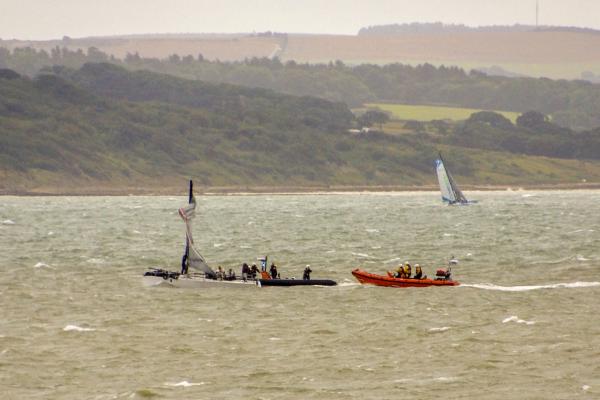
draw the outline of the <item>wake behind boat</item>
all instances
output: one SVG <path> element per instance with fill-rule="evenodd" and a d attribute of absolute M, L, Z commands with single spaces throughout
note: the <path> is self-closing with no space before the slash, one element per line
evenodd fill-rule
<path fill-rule="evenodd" d="M 436 161 L 436 172 L 442 197 L 442 201 L 450 205 L 458 204 L 459 205 L 466 205 L 476 203 L 476 201 L 469 201 L 458 187 L 452 176 L 445 166 L 441 153 L 439 153 L 439 157 Z"/>

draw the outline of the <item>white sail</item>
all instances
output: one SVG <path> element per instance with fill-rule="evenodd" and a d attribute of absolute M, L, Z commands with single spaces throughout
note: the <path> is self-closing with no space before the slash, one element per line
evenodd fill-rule
<path fill-rule="evenodd" d="M 457 200 L 455 193 L 452 187 L 451 179 L 448 174 L 441 159 L 436 159 L 436 171 L 441 193 L 442 195 L 442 201 L 450 203 L 455 203 Z"/>
<path fill-rule="evenodd" d="M 194 245 L 191 226 L 191 221 L 195 216 L 196 201 L 192 194 L 190 203 L 186 206 L 179 209 L 179 214 L 186 226 L 186 245 L 187 265 L 195 269 L 211 275 L 215 272 L 209 267 L 204 258 L 199 252 Z"/>

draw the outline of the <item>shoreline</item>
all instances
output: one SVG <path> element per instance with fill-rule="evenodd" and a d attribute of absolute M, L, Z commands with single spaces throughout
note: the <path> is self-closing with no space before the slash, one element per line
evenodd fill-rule
<path fill-rule="evenodd" d="M 195 188 L 198 195 L 210 196 L 229 195 L 288 195 L 374 193 L 417 192 L 439 192 L 438 185 L 407 186 L 391 185 L 362 186 L 358 185 L 350 186 L 333 185 L 325 186 L 218 186 L 210 187 L 197 185 Z M 45 188 L 26 190 L 18 190 L 0 189 L 0 196 L 148 196 L 177 196 L 185 192 L 185 188 L 165 187 L 161 188 L 139 187 L 99 187 L 97 188 L 58 188 L 54 190 Z M 466 191 L 511 191 L 534 190 L 595 190 L 600 189 L 600 183 L 566 183 L 564 184 L 526 184 L 504 185 L 462 185 L 461 190 Z"/>

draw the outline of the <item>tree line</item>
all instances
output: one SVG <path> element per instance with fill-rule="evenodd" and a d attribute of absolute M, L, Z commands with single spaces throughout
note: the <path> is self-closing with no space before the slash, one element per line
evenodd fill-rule
<path fill-rule="evenodd" d="M 400 64 L 376 65 L 370 64 L 348 65 L 339 61 L 325 64 L 303 64 L 292 61 L 282 62 L 278 59 L 254 58 L 238 62 L 207 61 L 201 54 L 183 56 L 173 55 L 165 59 L 145 58 L 136 53 L 127 55 L 124 59 L 118 59 L 92 47 L 86 51 L 55 47 L 50 51 L 22 48 L 11 51 L 0 47 L 0 68 L 9 68 L 26 75 L 34 76 L 52 65 L 62 65 L 76 69 L 88 62 L 107 62 L 120 65 L 133 70 L 145 70 L 163 73 L 187 79 L 270 89 L 282 93 L 300 96 L 313 96 L 337 102 L 344 102 L 350 107 L 358 107 L 365 103 L 386 102 L 417 104 L 448 105 L 493 110 L 524 112 L 535 110 L 550 116 L 555 124 L 577 130 L 588 130 L 600 126 L 600 85 L 582 81 L 551 80 L 546 78 L 506 77 L 491 76 L 475 71 L 468 71 L 455 67 L 435 66 L 428 64 L 413 66 Z"/>

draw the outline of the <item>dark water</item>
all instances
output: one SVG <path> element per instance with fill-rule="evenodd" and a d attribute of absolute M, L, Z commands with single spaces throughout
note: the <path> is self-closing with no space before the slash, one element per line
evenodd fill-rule
<path fill-rule="evenodd" d="M 341 283 L 339 287 L 253 288 L 242 290 L 189 290 L 143 287 L 140 278 L 147 266 L 178 268 L 183 244 L 183 226 L 176 213 L 186 197 L 1 197 L 0 207 L 0 398 L 5 399 L 238 399 L 428 399 L 451 398 L 522 399 L 600 399 L 600 191 L 470 193 L 481 202 L 469 207 L 444 207 L 434 193 L 201 197 L 194 229 L 197 244 L 213 266 L 233 267 L 266 254 L 279 265 L 282 276 L 300 276 L 306 264 L 310 264 L 315 278 L 332 278 Z M 404 261 L 421 264 L 430 276 L 454 254 L 460 261 L 453 274 L 464 285 L 452 288 L 400 289 L 359 286 L 349 272 L 357 266 L 380 274 Z"/>

